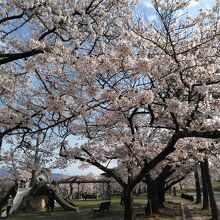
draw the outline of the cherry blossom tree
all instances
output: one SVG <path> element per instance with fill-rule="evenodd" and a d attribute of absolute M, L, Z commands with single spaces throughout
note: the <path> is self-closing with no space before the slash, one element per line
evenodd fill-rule
<path fill-rule="evenodd" d="M 219 17 L 218 13 L 219 3 L 209 10 L 201 10 L 196 18 L 187 14 L 182 14 L 190 3 L 190 0 L 152 0 L 157 19 L 149 22 L 143 16 L 136 19 L 132 1 L 97 0 L 79 1 L 11 1 L 1 3 L 2 10 L 1 29 L 1 48 L 0 63 L 9 75 L 16 70 L 16 75 L 25 75 L 25 84 L 19 85 L 25 89 L 25 99 L 19 107 L 24 106 L 32 123 L 27 127 L 33 131 L 44 131 L 48 129 L 60 130 L 61 136 L 65 137 L 69 135 L 84 135 L 88 142 L 79 147 L 72 149 L 64 141 L 60 152 L 70 161 L 77 160 L 96 166 L 113 178 L 123 187 L 125 194 L 125 207 L 124 220 L 133 219 L 132 198 L 132 192 L 135 186 L 154 168 L 162 162 L 179 147 L 178 142 L 182 139 L 193 138 L 216 139 L 220 137 L 218 116 L 219 96 Z M 28 29 L 29 36 L 22 39 L 18 35 L 22 28 Z M 115 159 L 119 167 L 112 169 L 108 165 Z M 8 106 L 18 112 L 17 102 Z M 20 121 L 15 124 L 24 125 Z"/>
<path fill-rule="evenodd" d="M 134 27 L 132 22 L 127 22 L 127 32 L 114 51 L 106 51 L 105 56 L 101 56 L 96 59 L 97 66 L 93 66 L 93 72 L 96 80 L 88 87 L 87 96 L 92 96 L 94 100 L 106 99 L 98 107 L 82 114 L 72 123 L 70 128 L 74 131 L 83 132 L 90 140 L 80 148 L 75 148 L 68 156 L 96 166 L 109 174 L 122 185 L 126 193 L 125 215 L 123 219 L 130 219 L 132 215 L 132 189 L 149 171 L 166 158 L 170 154 L 176 150 L 176 143 L 181 139 L 193 137 L 219 139 L 218 120 L 218 96 L 219 77 L 218 73 L 218 38 L 219 34 L 217 4 L 209 11 L 201 11 L 197 17 L 193 18 L 188 15 L 180 15 L 180 10 L 186 8 L 190 1 L 158 1 L 154 0 L 153 4 L 159 20 L 148 23 L 141 18 Z M 117 169 L 106 168 L 105 164 L 117 158 L 119 164 L 123 164 L 127 171 L 127 175 L 122 178 Z M 213 117 L 213 122 L 207 119 Z"/>
<path fill-rule="evenodd" d="M 110 45 L 121 32 L 121 24 L 120 20 L 115 20 L 121 17 L 129 16 L 130 11 L 128 7 L 132 5 L 132 1 L 118 1 L 110 0 L 106 1 L 96 0 L 89 0 L 83 1 L 73 0 L 39 1 L 33 0 L 26 2 L 22 0 L 15 0 L 5 1 L 1 1 L 1 16 L 0 20 L 1 30 L 1 60 L 0 65 L 18 60 L 32 57 L 39 54 L 39 58 L 43 59 L 42 54 L 52 55 L 54 53 L 62 55 L 61 50 L 65 51 L 64 57 L 58 56 L 54 59 L 60 59 L 61 63 L 66 59 L 72 62 L 78 49 L 81 49 L 80 53 L 91 54 L 92 52 L 96 50 L 96 45 L 100 45 L 99 49 L 103 42 L 107 41 Z M 27 62 L 27 66 L 29 65 L 33 67 L 32 58 L 31 59 L 31 63 Z M 62 47 L 69 48 L 66 52 Z M 20 34 L 26 31 L 26 34 Z M 95 52 L 99 53 L 100 49 Z M 50 59 L 53 60 L 52 56 Z"/>
<path fill-rule="evenodd" d="M 17 133 L 21 133 L 25 135 L 31 132 L 46 130 L 61 124 L 68 123 L 80 114 L 90 108 L 95 106 L 99 103 L 85 98 L 83 80 L 79 81 L 79 77 L 89 81 L 88 76 L 82 74 L 92 68 L 92 56 L 98 56 L 104 53 L 105 47 L 112 47 L 117 39 L 123 32 L 121 25 L 122 21 L 132 17 L 131 7 L 135 4 L 131 1 L 117 1 L 113 0 L 105 1 L 99 0 L 77 1 L 72 0 L 66 1 L 34 1 L 12 0 L 10 1 L 1 1 L 0 6 L 0 37 L 1 41 L 0 45 L 1 85 L 1 130 L 0 141 L 2 142 L 4 137 Z M 84 69 L 87 65 L 89 69 Z"/>

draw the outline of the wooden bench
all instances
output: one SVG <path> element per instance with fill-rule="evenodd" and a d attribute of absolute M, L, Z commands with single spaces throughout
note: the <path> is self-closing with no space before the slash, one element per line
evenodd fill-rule
<path fill-rule="evenodd" d="M 192 202 L 194 201 L 194 197 L 192 195 L 182 194 L 181 193 L 181 198 L 183 198 Z"/>
<path fill-rule="evenodd" d="M 109 200 L 108 202 L 104 202 L 100 203 L 100 204 L 99 208 L 94 208 L 93 211 L 93 215 L 94 217 L 95 213 L 100 212 L 98 213 L 102 212 L 102 214 L 104 210 L 107 210 L 109 213 L 110 203 L 111 203 Z"/>

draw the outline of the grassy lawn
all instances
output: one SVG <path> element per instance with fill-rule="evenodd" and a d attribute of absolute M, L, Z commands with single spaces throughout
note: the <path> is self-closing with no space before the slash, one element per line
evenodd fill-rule
<path fill-rule="evenodd" d="M 123 215 L 123 206 L 120 206 L 120 198 L 116 197 L 112 197 L 111 202 L 110 213 L 105 213 L 92 217 L 92 208 L 99 207 L 99 204 L 106 200 L 77 200 L 73 202 L 78 206 L 80 210 L 79 213 L 73 212 L 68 212 L 62 211 L 62 208 L 58 205 L 57 204 L 53 213 L 30 213 L 28 214 L 20 213 L 16 215 L 9 218 L 9 219 L 14 220 L 41 220 L 39 219 L 56 220 L 61 219 L 68 220 L 72 219 L 77 220 L 87 220 L 91 219 L 96 220 L 100 219 L 111 220 L 121 220 Z M 135 197 L 134 200 L 134 205 L 136 208 L 142 206 L 146 205 L 147 201 L 146 197 Z M 143 218 L 141 219 L 145 219 L 147 218 Z"/>
<path fill-rule="evenodd" d="M 214 187 L 220 187 L 220 182 L 213 182 L 212 185 Z"/>
<path fill-rule="evenodd" d="M 63 211 L 59 205 L 56 205 L 55 209 L 53 213 L 30 213 L 28 214 L 20 213 L 16 215 L 9 218 L 11 220 L 44 220 L 42 219 L 49 220 L 102 220 L 100 219 L 107 220 L 123 220 L 123 211 L 124 207 L 120 205 L 120 198 L 116 197 L 112 197 L 111 202 L 110 213 L 103 213 L 96 216 L 92 218 L 92 208 L 99 207 L 99 204 L 106 200 L 84 200 L 79 200 L 73 202 L 78 205 L 80 210 L 78 213 L 74 212 L 69 212 Z M 145 206 L 147 202 L 146 197 L 135 197 L 134 202 L 135 212 L 140 215 L 137 215 L 136 220 L 148 220 L 152 219 L 157 220 L 155 219 L 166 220 L 175 220 L 176 218 L 175 216 L 177 211 L 179 210 L 179 206 L 174 204 L 167 203 L 168 210 L 167 208 L 161 210 L 161 216 L 154 216 L 154 218 L 147 218 L 143 215 L 144 211 L 143 206 Z"/>
<path fill-rule="evenodd" d="M 220 192 L 220 182 L 215 182 L 213 183 L 212 184 L 212 185 L 215 191 L 216 191 Z"/>
<path fill-rule="evenodd" d="M 71 219 L 77 220 L 81 220 L 79 219 L 85 220 L 75 213 L 69 212 L 65 212 L 55 211 L 54 213 L 50 214 L 43 213 L 29 214 L 18 214 L 14 216 L 8 218 L 8 219 L 15 220 L 38 220 L 42 219 L 55 220 L 59 220 L 63 219 L 64 220 L 73 220 Z"/>
<path fill-rule="evenodd" d="M 79 209 L 93 208 L 98 207 L 100 203 L 105 201 L 107 200 L 77 200 L 73 202 L 79 207 Z M 142 206 L 147 204 L 147 198 L 142 196 L 140 197 L 134 197 L 134 206 Z M 120 206 L 120 198 L 118 197 L 112 197 L 111 200 L 111 208 L 113 208 L 118 207 L 123 208 L 123 206 Z"/>

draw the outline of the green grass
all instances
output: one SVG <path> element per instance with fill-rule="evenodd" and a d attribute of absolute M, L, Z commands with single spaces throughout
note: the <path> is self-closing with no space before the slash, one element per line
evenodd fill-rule
<path fill-rule="evenodd" d="M 11 217 L 8 219 L 15 220 L 42 220 L 40 219 L 53 220 L 63 219 L 66 220 L 87 220 L 91 219 L 96 220 L 100 219 L 109 220 L 121 220 L 123 215 L 123 211 L 124 207 L 120 205 L 120 198 L 114 196 L 111 200 L 110 214 L 108 213 L 104 213 L 95 217 L 92 217 L 92 208 L 99 207 L 100 203 L 107 200 L 78 200 L 72 201 L 79 207 L 80 211 L 79 213 L 73 212 L 68 212 L 62 211 L 62 208 L 58 205 L 56 205 L 53 213 L 48 213 L 50 214 L 44 213 L 33 213 L 25 214 L 21 213 Z M 135 197 L 134 200 L 134 207 L 139 207 L 147 204 L 147 197 Z"/>
<path fill-rule="evenodd" d="M 139 206 L 148 204 L 147 203 L 147 197 L 139 196 L 141 197 L 135 197 L 134 200 L 134 206 Z"/>
<path fill-rule="evenodd" d="M 220 182 L 213 182 L 212 185 L 214 187 L 220 187 Z"/>
<path fill-rule="evenodd" d="M 73 212 L 69 212 L 63 211 L 59 205 L 56 205 L 54 212 L 49 214 L 45 213 L 20 213 L 16 215 L 9 218 L 11 220 L 58 220 L 101 220 L 99 219 L 108 220 L 121 220 L 123 217 L 123 213 L 124 207 L 120 205 L 120 198 L 116 197 L 112 197 L 111 202 L 110 213 L 105 213 L 95 216 L 97 217 L 92 217 L 92 208 L 99 207 L 100 203 L 107 200 L 77 200 L 73 202 L 79 206 L 80 211 L 79 213 Z M 179 214 L 180 207 L 180 203 L 189 203 L 178 196 L 176 197 L 168 195 L 167 194 L 166 199 L 168 201 L 165 206 L 168 207 L 161 210 L 161 215 L 156 218 L 147 218 L 142 215 L 137 216 L 136 220 L 150 220 L 154 219 L 154 220 L 158 219 L 163 220 L 174 220 L 177 218 L 174 216 Z M 134 206 L 137 214 L 138 212 L 139 214 L 138 207 L 144 206 L 147 202 L 147 198 L 142 196 L 143 197 L 134 197 Z M 195 216 L 206 216 L 210 218 L 210 211 L 201 211 L 199 206 L 192 204 L 193 209 L 192 211 Z M 216 185 L 220 185 L 219 181 L 218 183 L 214 183 L 215 187 Z M 139 210 L 143 212 L 143 208 L 140 208 Z"/>
<path fill-rule="evenodd" d="M 74 201 L 73 201 L 79 208 L 80 209 L 93 208 L 98 207 L 100 203 L 105 201 L 107 200 L 76 200 Z M 147 198 L 142 196 L 140 197 L 134 197 L 134 206 L 139 206 L 146 205 L 147 203 Z M 118 197 L 112 197 L 111 200 L 111 207 L 114 207 L 119 206 L 120 202 L 120 198 Z"/>
<path fill-rule="evenodd" d="M 83 209 L 94 208 L 98 207 L 101 202 L 104 202 L 108 200 L 77 200 L 73 202 L 78 206 L 80 210 Z M 119 202 L 120 202 L 118 198 L 112 198 L 111 201 L 111 207 L 115 205 L 115 204 L 119 204 Z"/>
<path fill-rule="evenodd" d="M 92 208 L 99 207 L 100 203 L 107 200 L 77 200 L 73 202 L 79 206 L 80 211 L 79 213 L 73 212 L 69 212 L 63 211 L 61 207 L 56 204 L 54 212 L 49 214 L 45 213 L 20 213 L 16 215 L 9 218 L 11 220 L 44 220 L 42 219 L 49 220 L 101 220 L 99 219 L 108 220 L 121 220 L 123 217 L 123 213 L 124 207 L 120 205 L 120 197 L 112 197 L 111 202 L 110 213 L 105 213 L 92 217 Z M 149 220 L 154 218 L 147 218 L 143 215 L 144 211 L 141 207 L 147 204 L 147 198 L 142 196 L 143 197 L 134 197 L 134 207 L 137 213 L 142 213 L 142 215 L 137 216 L 136 220 Z M 179 210 L 179 207 L 172 204 L 167 204 L 168 209 L 163 209 L 160 218 L 155 218 L 153 219 L 168 220 L 174 220 L 176 219 L 174 214 L 175 210 Z M 179 199 L 175 197 L 175 202 L 179 202 Z M 172 197 L 167 200 L 173 200 Z"/>
<path fill-rule="evenodd" d="M 13 220 L 41 220 L 45 219 L 50 220 L 62 220 L 60 219 L 70 220 L 74 219 L 75 220 L 84 220 L 77 213 L 67 212 L 59 212 L 55 211 L 54 213 L 50 214 L 41 213 L 31 214 L 18 214 L 14 216 L 8 218 L 8 219 Z"/>
<path fill-rule="evenodd" d="M 216 191 L 220 192 L 220 182 L 213 182 L 212 184 L 214 192 L 215 191 Z"/>

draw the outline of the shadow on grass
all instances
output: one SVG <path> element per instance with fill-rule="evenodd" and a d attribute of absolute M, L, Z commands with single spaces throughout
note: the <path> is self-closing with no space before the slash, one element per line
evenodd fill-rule
<path fill-rule="evenodd" d="M 73 201 L 79 208 L 80 212 L 67 212 L 62 210 L 62 206 L 56 205 L 53 213 L 20 213 L 16 215 L 9 218 L 11 220 L 39 220 L 43 219 L 52 220 L 85 220 L 97 220 L 101 219 L 106 220 L 120 220 L 124 217 L 123 216 L 124 207 L 120 205 L 120 198 L 114 196 L 111 200 L 111 204 L 109 213 L 107 212 L 101 213 L 97 213 L 93 218 L 93 213 L 92 209 L 95 208 L 99 207 L 100 203 L 105 201 L 107 200 L 84 200 L 86 201 L 81 200 Z M 136 208 L 139 207 L 146 205 L 147 201 L 146 197 L 138 197 L 134 199 L 134 205 Z"/>
<path fill-rule="evenodd" d="M 117 220 L 122 219 L 123 211 L 119 210 L 111 210 L 108 214 L 108 212 L 103 213 L 99 213 L 95 216 L 93 218 L 93 214 L 92 211 L 88 209 L 85 209 L 77 213 L 75 212 L 56 211 L 52 213 L 30 213 L 26 214 L 22 213 L 16 215 L 9 218 L 7 219 L 14 220 L 38 220 L 42 219 L 53 220 L 91 220 L 101 219 L 110 220 Z"/>

